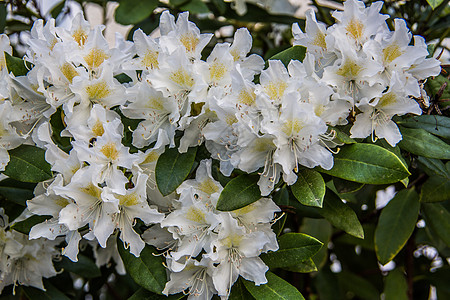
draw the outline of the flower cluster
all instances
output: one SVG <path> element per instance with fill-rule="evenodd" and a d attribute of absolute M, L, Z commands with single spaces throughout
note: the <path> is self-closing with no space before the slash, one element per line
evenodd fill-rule
<path fill-rule="evenodd" d="M 30 47 L 24 59 L 33 65 L 26 76 L 14 76 L 6 71 L 4 57 L 0 57 L 0 118 L 0 171 L 9 161 L 8 151 L 23 143 L 33 143 L 46 150 L 45 158 L 54 174 L 53 178 L 37 185 L 34 198 L 26 202 L 30 213 L 52 217 L 30 229 L 29 239 L 66 240 L 62 254 L 77 262 L 80 242 L 88 240 L 94 247 L 98 265 L 105 264 L 113 257 L 122 273 L 123 267 L 114 241 L 119 237 L 132 254 L 139 256 L 146 242 L 166 250 L 167 266 L 172 273 L 164 291 L 168 295 L 188 289 L 192 297 L 211 298 L 214 293 L 226 297 L 239 275 L 258 284 L 265 284 L 267 267 L 258 256 L 264 252 L 277 250 L 279 246 L 270 225 L 279 209 L 269 197 L 281 178 L 289 185 L 295 184 L 299 167 L 331 169 L 337 144 L 335 126 L 352 122 L 351 135 L 357 139 L 375 135 L 394 146 L 402 137 L 391 117 L 408 113 L 421 114 L 419 104 L 412 98 L 422 95 L 421 80 L 439 73 L 439 62 L 428 55 L 423 38 L 414 36 L 414 45 L 410 45 L 411 36 L 403 20 L 395 20 L 395 29 L 392 33 L 386 24 L 387 16 L 379 14 L 381 3 L 377 2 L 366 8 L 361 1 L 348 0 L 343 12 L 335 12 L 336 24 L 328 28 L 316 21 L 313 11 L 307 14 L 306 33 L 293 25 L 294 44 L 308 47 L 304 61 L 292 60 L 287 67 L 279 60 L 269 60 L 266 70 L 264 60 L 258 55 L 249 55 L 253 40 L 246 28 L 237 29 L 233 42 L 216 44 L 206 59 L 202 61 L 202 51 L 210 42 L 213 34 L 202 34 L 195 24 L 188 20 L 188 13 L 181 13 L 177 19 L 165 10 L 160 16 L 160 37 L 154 39 L 137 29 L 131 42 L 118 35 L 112 49 L 102 35 L 103 25 L 92 28 L 80 13 L 75 17 L 70 29 L 55 27 L 55 21 L 36 21 L 31 32 Z M 211 159 L 201 161 L 194 179 L 187 180 L 171 195 L 163 196 L 155 185 L 155 169 L 158 158 L 167 148 L 176 148 L 182 153 L 203 143 L 212 158 L 219 161 L 221 174 L 229 177 L 235 168 L 248 173 L 258 172 L 261 195 L 267 197 L 236 211 L 219 213 L 215 208 L 223 186 L 211 176 Z M 55 141 L 50 117 L 65 124 L 61 135 L 70 139 L 69 148 L 63 149 Z M 11 54 L 8 37 L 1 35 L 0 49 Z M 149 229 L 141 236 L 134 227 L 138 218 Z M 52 272 L 35 272 L 45 277 Z"/>

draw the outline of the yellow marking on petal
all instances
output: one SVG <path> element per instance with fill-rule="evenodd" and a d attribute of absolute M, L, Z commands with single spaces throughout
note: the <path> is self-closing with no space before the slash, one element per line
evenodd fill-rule
<path fill-rule="evenodd" d="M 60 70 L 70 83 L 72 83 L 74 77 L 78 76 L 79 75 L 78 72 L 72 64 L 66 62 L 62 66 L 61 64 Z"/>
<path fill-rule="evenodd" d="M 238 122 L 238 121 L 235 115 L 234 114 L 230 114 L 226 116 L 225 119 L 226 123 L 231 126 L 233 124 Z"/>
<path fill-rule="evenodd" d="M 359 41 L 363 35 L 364 25 L 361 21 L 354 19 L 353 19 L 347 24 L 346 28 L 347 32 L 356 40 Z"/>
<path fill-rule="evenodd" d="M 186 87 L 190 88 L 193 86 L 194 82 L 194 78 L 191 77 L 184 69 L 180 68 L 180 69 L 170 74 L 169 79 L 176 83 L 177 84 L 182 87 Z"/>
<path fill-rule="evenodd" d="M 152 163 L 156 161 L 157 161 L 157 160 L 159 156 L 159 154 L 155 151 L 151 151 L 151 152 L 147 154 L 145 160 L 141 163 L 143 164 Z"/>
<path fill-rule="evenodd" d="M 87 35 L 85 31 L 83 31 L 81 27 L 76 30 L 75 31 L 72 35 L 72 36 L 74 39 L 78 44 L 80 46 L 84 45 L 86 40 L 87 40 Z"/>
<path fill-rule="evenodd" d="M 304 126 L 303 122 L 297 119 L 293 119 L 285 122 L 281 129 L 287 136 L 291 136 L 294 134 L 298 133 Z"/>
<path fill-rule="evenodd" d="M 58 198 L 54 200 L 54 203 L 60 207 L 64 208 L 65 207 L 69 204 L 72 203 L 67 199 L 62 197 L 58 197 Z"/>
<path fill-rule="evenodd" d="M 240 243 L 243 237 L 242 235 L 232 234 L 228 236 L 223 240 L 224 245 L 228 248 L 232 248 L 234 246 L 239 246 Z"/>
<path fill-rule="evenodd" d="M 271 100 L 274 100 L 281 99 L 284 94 L 285 91 L 288 86 L 289 85 L 285 82 L 283 81 L 279 81 L 277 82 L 273 82 L 265 86 L 264 87 L 267 94 Z"/>
<path fill-rule="evenodd" d="M 325 36 L 321 31 L 317 31 L 317 33 L 314 38 L 312 42 L 313 45 L 320 47 L 324 49 L 326 48 L 326 43 Z"/>
<path fill-rule="evenodd" d="M 86 92 L 90 100 L 98 100 L 103 99 L 110 95 L 111 91 L 108 87 L 107 83 L 105 81 L 101 81 L 90 85 L 86 87 Z"/>
<path fill-rule="evenodd" d="M 54 46 L 57 44 L 58 40 L 55 38 L 54 37 L 50 43 L 49 49 L 52 50 L 53 50 Z"/>
<path fill-rule="evenodd" d="M 235 214 L 239 216 L 244 215 L 253 211 L 256 207 L 256 204 L 255 206 L 253 202 L 252 204 L 246 206 L 239 209 L 233 211 Z"/>
<path fill-rule="evenodd" d="M 98 68 L 104 61 L 105 60 L 109 58 L 109 54 L 108 56 L 102 49 L 92 48 L 89 52 L 84 58 L 89 68 Z"/>
<path fill-rule="evenodd" d="M 317 105 L 314 107 L 314 111 L 317 116 L 321 116 L 321 115 L 325 110 L 325 106 L 323 105 Z"/>
<path fill-rule="evenodd" d="M 147 108 L 155 110 L 164 110 L 163 99 L 160 97 L 149 97 L 145 106 Z"/>
<path fill-rule="evenodd" d="M 395 44 L 392 44 L 383 49 L 383 60 L 385 63 L 389 63 L 391 62 L 403 54 L 403 51 L 401 51 L 399 46 Z"/>
<path fill-rule="evenodd" d="M 231 50 L 230 49 L 230 54 L 231 54 L 235 62 L 239 60 L 240 59 L 240 55 L 237 50 L 236 48 Z"/>
<path fill-rule="evenodd" d="M 264 138 L 258 138 L 255 142 L 252 148 L 252 151 L 255 152 L 267 152 L 273 150 L 275 147 L 273 143 L 270 139 Z"/>
<path fill-rule="evenodd" d="M 123 206 L 127 206 L 127 207 L 135 205 L 140 203 L 139 198 L 135 193 L 131 193 L 133 194 L 125 195 L 116 195 L 116 197 L 119 201 L 119 205 Z"/>
<path fill-rule="evenodd" d="M 380 99 L 377 105 L 379 107 L 383 107 L 391 105 L 396 103 L 397 101 L 397 97 L 395 93 L 394 92 L 390 92 L 388 93 L 383 95 Z"/>
<path fill-rule="evenodd" d="M 238 101 L 239 103 L 244 104 L 248 106 L 252 106 L 255 102 L 256 95 L 255 94 L 252 90 L 252 92 L 248 92 L 246 89 L 242 89 L 238 95 Z"/>
<path fill-rule="evenodd" d="M 211 80 L 215 82 L 216 82 L 222 79 L 225 75 L 227 71 L 227 66 L 226 68 L 225 64 L 217 62 L 213 62 L 215 63 L 212 63 L 209 69 L 210 73 Z"/>
<path fill-rule="evenodd" d="M 87 194 L 97 199 L 101 199 L 101 197 L 102 189 L 93 185 L 91 182 L 88 186 L 81 188 L 81 192 L 82 191 Z"/>
<path fill-rule="evenodd" d="M 199 223 L 205 223 L 205 215 L 202 211 L 195 207 L 191 206 L 187 212 L 186 214 L 186 218 L 194 222 Z"/>
<path fill-rule="evenodd" d="M 116 160 L 118 158 L 119 154 L 115 144 L 113 143 L 107 143 L 102 147 L 100 151 L 108 158 L 112 160 Z"/>
<path fill-rule="evenodd" d="M 6 61 L 4 53 L 0 53 L 0 71 L 4 68 L 6 67 Z"/>
<path fill-rule="evenodd" d="M 96 137 L 102 136 L 103 135 L 105 131 L 104 130 L 103 124 L 98 120 L 97 121 L 93 127 L 92 126 L 92 131 Z"/>
<path fill-rule="evenodd" d="M 191 32 L 187 32 L 180 37 L 180 41 L 184 46 L 188 52 L 194 52 L 199 42 L 200 41 L 198 37 L 197 37 Z"/>
<path fill-rule="evenodd" d="M 158 56 L 159 52 L 150 50 L 148 50 L 145 54 L 141 61 L 144 66 L 149 69 L 156 69 L 159 67 Z"/>
<path fill-rule="evenodd" d="M 351 59 L 347 59 L 343 65 L 341 65 L 341 66 L 336 73 L 338 75 L 348 78 L 354 78 L 359 74 L 362 69 L 363 71 L 363 67 L 360 66 L 352 60 Z"/>
<path fill-rule="evenodd" d="M 211 178 L 207 178 L 207 179 L 200 183 L 198 187 L 198 189 L 205 193 L 210 195 L 219 191 L 219 187 L 216 184 Z"/>

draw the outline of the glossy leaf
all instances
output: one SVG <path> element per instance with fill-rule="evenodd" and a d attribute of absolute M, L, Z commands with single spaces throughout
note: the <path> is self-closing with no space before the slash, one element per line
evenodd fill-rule
<path fill-rule="evenodd" d="M 287 67 L 290 61 L 292 60 L 296 60 L 303 61 L 304 58 L 306 53 L 306 48 L 302 46 L 297 45 L 289 48 L 271 57 L 269 60 L 279 60 Z"/>
<path fill-rule="evenodd" d="M 333 178 L 333 183 L 338 193 L 343 194 L 352 193 L 357 191 L 361 189 L 364 185 L 363 183 L 359 183 L 342 179 L 335 177 L 337 178 Z"/>
<path fill-rule="evenodd" d="M 416 155 L 432 158 L 441 159 L 450 159 L 450 145 L 446 143 L 437 137 L 433 135 L 422 129 L 417 129 L 401 127 L 400 128 L 403 138 L 399 143 L 399 147 L 403 149 Z"/>
<path fill-rule="evenodd" d="M 439 175 L 445 177 L 449 177 L 450 179 L 450 170 L 447 169 L 446 166 L 441 160 L 430 158 L 420 156 L 416 159 L 421 165 L 424 169 L 425 172 L 430 176 Z"/>
<path fill-rule="evenodd" d="M 12 72 L 16 77 L 18 76 L 22 76 L 26 75 L 31 68 L 31 64 L 20 58 L 12 56 L 5 52 L 4 52 L 6 64 L 8 71 L 8 72 Z"/>
<path fill-rule="evenodd" d="M 299 300 L 304 300 L 304 298 L 298 290 L 293 286 L 283 279 L 274 274 L 270 272 L 266 272 L 266 276 L 269 283 L 257 286 L 251 281 L 243 281 L 245 286 L 250 293 L 253 297 L 259 300 L 290 300 L 294 299 Z"/>
<path fill-rule="evenodd" d="M 422 203 L 422 211 L 424 215 L 427 226 L 430 226 L 433 232 L 439 236 L 445 243 L 450 248 L 450 212 L 442 205 L 438 203 Z"/>
<path fill-rule="evenodd" d="M 231 180 L 226 186 L 225 186 L 220 195 L 217 204 L 217 210 L 224 211 L 232 211 L 241 208 L 250 204 L 260 199 L 261 197 L 259 186 L 257 185 L 258 177 L 249 175 L 241 175 Z"/>
<path fill-rule="evenodd" d="M 57 270 L 62 270 L 70 272 L 85 278 L 94 278 L 99 277 L 102 275 L 99 268 L 92 259 L 82 254 L 78 254 L 78 261 L 76 262 L 71 261 L 71 260 L 63 255 L 60 261 L 55 262 L 55 266 Z"/>
<path fill-rule="evenodd" d="M 132 277 L 135 282 L 149 291 L 161 294 L 167 280 L 166 271 L 161 256 L 155 256 L 156 250 L 152 247 L 148 245 L 141 252 L 139 257 L 136 257 L 123 247 L 123 243 L 118 239 L 118 249 L 128 274 Z"/>
<path fill-rule="evenodd" d="M 423 129 L 432 134 L 446 138 L 450 138 L 450 118 L 448 117 L 436 115 L 419 115 L 421 116 L 416 116 L 400 120 L 396 122 L 404 127 L 420 129 Z"/>
<path fill-rule="evenodd" d="M 117 23 L 124 25 L 134 24 L 142 21 L 151 15 L 153 11 L 158 5 L 158 0 L 127 0 L 125 1 L 121 1 L 115 12 L 115 19 Z"/>
<path fill-rule="evenodd" d="M 364 237 L 364 232 L 362 227 L 354 211 L 340 199 L 337 195 L 330 191 L 327 191 L 324 200 L 323 208 L 319 210 L 319 213 L 325 218 L 334 226 L 345 231 L 346 232 L 351 235 L 363 239 Z"/>
<path fill-rule="evenodd" d="M 352 138 L 350 138 L 350 136 L 337 128 L 329 127 L 329 128 L 335 132 L 336 136 L 335 135 L 335 140 L 337 140 L 337 142 L 344 144 L 354 144 L 357 142 Z"/>
<path fill-rule="evenodd" d="M 322 172 L 340 178 L 361 183 L 374 184 L 385 184 L 397 182 L 411 175 L 401 160 L 393 153 L 379 146 L 372 144 L 367 144 L 359 143 L 357 144 L 347 145 L 341 148 L 340 152 L 334 156 L 334 167 L 330 170 L 319 169 Z"/>
<path fill-rule="evenodd" d="M 26 206 L 26 200 L 31 200 L 34 196 L 33 191 L 36 185 L 32 183 L 27 183 L 14 180 L 10 178 L 0 180 L 0 195 L 4 196 L 8 200 L 23 206 Z"/>
<path fill-rule="evenodd" d="M 438 202 L 445 201 L 450 199 L 450 178 L 441 176 L 432 176 L 423 184 L 421 189 L 420 196 L 420 202 Z"/>
<path fill-rule="evenodd" d="M 300 273 L 307 273 L 314 272 L 318 270 L 312 258 L 310 258 L 297 264 L 289 267 L 283 268 L 284 269 L 288 271 Z"/>
<path fill-rule="evenodd" d="M 280 236 L 278 241 L 279 245 L 279 250 L 275 252 L 271 252 L 259 255 L 270 268 L 281 268 L 294 266 L 310 258 L 319 251 L 323 244 L 315 238 L 305 234 L 299 233 L 287 233 Z"/>
<path fill-rule="evenodd" d="M 248 291 L 244 285 L 243 281 L 245 280 L 241 277 L 233 284 L 230 295 L 228 299 L 231 300 L 248 300 L 255 299 Z"/>
<path fill-rule="evenodd" d="M 152 292 L 149 291 L 144 288 L 140 288 L 129 298 L 126 300 L 176 300 L 181 299 L 185 297 L 185 295 L 181 293 L 173 295 L 169 295 L 169 296 L 159 294 Z"/>
<path fill-rule="evenodd" d="M 179 153 L 177 148 L 166 149 L 164 153 L 159 156 L 156 166 L 155 171 L 156 182 L 159 190 L 165 197 L 175 191 L 178 186 L 186 179 L 189 174 L 194 163 L 197 150 L 197 146 L 189 149 L 186 153 Z"/>
<path fill-rule="evenodd" d="M 404 273 L 399 269 L 397 268 L 389 272 L 390 273 L 385 277 L 384 286 L 384 290 L 385 300 L 408 300 L 407 293 L 408 286 L 406 280 Z"/>
<path fill-rule="evenodd" d="M 322 218 L 321 219 L 303 218 L 303 223 L 300 228 L 301 232 L 309 235 L 314 237 L 319 240 L 325 245 L 326 245 L 330 242 L 333 231 L 331 224 L 326 220 Z M 325 246 L 320 247 L 322 248 L 311 258 L 319 269 L 327 262 L 328 258 L 328 248 Z"/>
<path fill-rule="evenodd" d="M 22 221 L 13 224 L 11 227 L 13 229 L 24 234 L 29 234 L 29 232 L 34 225 L 44 222 L 46 220 L 51 218 L 51 216 L 32 215 L 32 216 Z"/>
<path fill-rule="evenodd" d="M 428 4 L 432 7 L 433 10 L 438 7 L 438 6 L 444 2 L 444 0 L 427 0 Z"/>
<path fill-rule="evenodd" d="M 405 189 L 398 192 L 383 209 L 380 215 L 378 223 L 375 232 L 375 249 L 377 257 L 381 264 L 385 264 L 392 260 L 404 246 L 414 230 L 419 212 L 419 195 L 412 189 Z"/>
<path fill-rule="evenodd" d="M 21 145 L 21 146 L 12 150 L 8 151 L 10 156 L 10 160 L 3 173 L 13 179 L 25 182 L 40 182 L 52 178 L 51 166 L 45 159 L 45 150 L 31 145 Z"/>
<path fill-rule="evenodd" d="M 295 184 L 294 183 L 291 187 L 292 192 L 298 201 L 304 205 L 322 207 L 323 200 L 325 193 L 325 183 L 320 173 L 313 170 L 307 169 L 303 169 L 298 172 L 298 178 Z"/>

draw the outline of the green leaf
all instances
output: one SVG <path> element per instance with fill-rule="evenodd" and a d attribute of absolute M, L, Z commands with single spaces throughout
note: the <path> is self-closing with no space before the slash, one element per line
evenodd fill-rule
<path fill-rule="evenodd" d="M 201 0 L 191 0 L 190 2 L 185 4 L 180 7 L 180 9 L 184 11 L 188 11 L 195 14 L 208 13 L 209 13 L 209 10 L 207 5 Z"/>
<path fill-rule="evenodd" d="M 127 1 L 122 0 L 117 8 L 115 12 L 115 19 L 117 23 L 124 25 L 134 24 L 142 21 L 151 15 L 153 11 L 158 5 L 158 0 L 125 0 Z"/>
<path fill-rule="evenodd" d="M 319 210 L 319 213 L 326 219 L 334 226 L 345 231 L 346 232 L 351 235 L 363 239 L 364 237 L 364 232 L 362 227 L 357 217 L 355 212 L 348 206 L 335 194 L 332 191 L 328 190 L 325 196 L 324 201 L 323 208 Z"/>
<path fill-rule="evenodd" d="M 55 113 L 50 117 L 50 123 L 52 131 L 52 135 L 51 137 L 54 142 L 64 151 L 67 153 L 72 149 L 71 140 L 69 137 L 65 137 L 61 136 L 61 132 L 67 127 L 64 124 L 64 113 L 61 108 L 60 106 Z"/>
<path fill-rule="evenodd" d="M 14 57 L 10 55 L 6 52 L 4 52 L 6 64 L 8 71 L 8 72 L 12 72 L 16 77 L 18 76 L 22 76 L 26 75 L 31 68 L 31 64 L 17 57 Z"/>
<path fill-rule="evenodd" d="M 291 272 L 303 273 L 307 273 L 314 272 L 318 270 L 312 258 L 310 258 L 297 264 L 289 267 L 283 268 L 284 269 Z"/>
<path fill-rule="evenodd" d="M 430 158 L 419 156 L 417 159 L 428 175 L 431 176 L 437 175 L 445 177 L 450 178 L 450 170 L 447 169 L 445 165 L 441 160 Z"/>
<path fill-rule="evenodd" d="M 336 133 L 335 140 L 337 140 L 337 142 L 344 144 L 354 144 L 357 142 L 352 138 L 350 138 L 350 136 L 342 131 L 336 128 L 329 126 L 329 129 L 333 130 Z"/>
<path fill-rule="evenodd" d="M 267 272 L 266 275 L 269 283 L 257 286 L 252 282 L 247 280 L 243 281 L 245 286 L 252 296 L 259 300 L 293 300 L 291 299 L 300 300 L 304 300 L 304 298 L 298 290 L 293 286 L 286 281 L 271 272 Z"/>
<path fill-rule="evenodd" d="M 321 219 L 303 218 L 303 223 L 300 228 L 300 232 L 307 234 L 316 238 L 321 241 L 324 245 L 328 245 L 331 239 L 333 229 L 330 223 L 326 219 Z M 325 246 L 320 249 L 312 258 L 312 259 L 319 269 L 324 266 L 328 259 L 328 248 Z"/>
<path fill-rule="evenodd" d="M 400 126 L 400 130 L 402 134 L 403 138 L 398 144 L 400 148 L 416 155 L 432 158 L 441 159 L 450 159 L 450 145 L 444 142 L 440 139 L 433 135 L 422 129 L 405 128 Z"/>
<path fill-rule="evenodd" d="M 58 4 L 53 8 L 52 7 L 51 14 L 52 18 L 56 19 L 58 16 L 62 11 L 65 6 L 65 2 L 67 1 L 62 1 Z"/>
<path fill-rule="evenodd" d="M 159 190 L 165 197 L 175 191 L 178 186 L 186 179 L 189 174 L 194 163 L 197 150 L 198 147 L 190 147 L 186 153 L 179 153 L 177 148 L 168 148 L 164 153 L 159 156 L 155 170 L 156 181 Z"/>
<path fill-rule="evenodd" d="M 217 210 L 222 211 L 232 211 L 246 206 L 260 199 L 261 197 L 259 186 L 257 184 L 258 178 L 257 176 L 247 175 L 243 174 L 233 179 L 225 186 L 220 195 L 217 204 Z"/>
<path fill-rule="evenodd" d="M 33 191 L 36 185 L 31 183 L 27 183 L 14 180 L 10 178 L 7 178 L 0 181 L 0 195 L 4 196 L 8 200 L 23 206 L 26 206 L 26 200 L 31 200 L 34 196 Z"/>
<path fill-rule="evenodd" d="M 99 268 L 92 259 L 82 254 L 78 254 L 78 261 L 76 262 L 71 261 L 68 257 L 62 256 L 61 260 L 54 263 L 57 270 L 62 270 L 67 271 L 88 279 L 93 278 L 99 277 L 102 275 Z"/>
<path fill-rule="evenodd" d="M 274 193 L 272 197 L 273 201 L 279 206 L 288 206 L 289 204 L 289 193 L 287 188 L 284 184 L 284 186 Z M 279 236 L 282 232 L 287 219 L 287 215 L 285 214 L 274 224 L 272 226 L 273 231 Z"/>
<path fill-rule="evenodd" d="M 336 177 L 332 179 L 337 192 L 341 194 L 353 193 L 361 189 L 364 185 L 363 183 L 359 183 L 342 179 Z"/>
<path fill-rule="evenodd" d="M 119 83 L 123 84 L 124 83 L 128 83 L 132 81 L 132 80 L 128 75 L 124 73 L 120 73 L 120 74 L 114 76 L 114 78 L 118 80 L 119 82 Z"/>
<path fill-rule="evenodd" d="M 449 248 L 450 246 L 450 212 L 442 205 L 438 203 L 423 203 L 421 207 L 425 218 L 426 226 L 431 228 L 434 233 L 442 239 Z"/>
<path fill-rule="evenodd" d="M 408 300 L 407 293 L 408 286 L 407 285 L 406 279 L 402 271 L 398 267 L 390 272 L 385 278 L 384 285 L 384 290 L 385 300 Z"/>
<path fill-rule="evenodd" d="M 12 150 L 8 151 L 10 156 L 10 160 L 3 173 L 13 179 L 25 182 L 40 182 L 52 178 L 51 166 L 45 159 L 45 150 L 31 145 L 21 145 L 21 146 Z"/>
<path fill-rule="evenodd" d="M 6 18 L 7 14 L 6 3 L 2 2 L 0 2 L 0 33 L 3 33 L 6 25 Z"/>
<path fill-rule="evenodd" d="M 279 250 L 275 252 L 264 253 L 260 255 L 261 259 L 271 268 L 283 268 L 297 265 L 302 262 L 309 259 L 320 250 L 323 244 L 315 238 L 305 234 L 299 233 L 287 233 L 280 236 L 278 241 L 279 245 Z"/>
<path fill-rule="evenodd" d="M 445 201 L 450 199 L 450 179 L 445 177 L 439 176 L 432 176 L 423 184 L 421 189 L 420 196 L 420 202 L 438 202 Z"/>
<path fill-rule="evenodd" d="M 392 260 L 404 246 L 411 235 L 415 227 L 419 212 L 419 195 L 412 189 L 405 189 L 398 192 L 383 209 L 380 215 L 378 223 L 375 232 L 375 249 L 377 257 L 381 264 L 385 264 Z"/>
<path fill-rule="evenodd" d="M 139 288 L 131 297 L 126 300 L 177 300 L 182 298 L 186 296 L 185 295 L 181 293 L 167 296 L 154 293 L 149 291 L 144 288 Z"/>
<path fill-rule="evenodd" d="M 161 294 L 167 281 L 166 271 L 163 265 L 163 261 L 161 256 L 155 256 L 156 250 L 151 246 L 147 245 L 141 252 L 139 257 L 136 257 L 123 247 L 123 243 L 118 239 L 118 249 L 128 274 L 132 277 L 135 282 L 149 291 Z"/>
<path fill-rule="evenodd" d="M 304 205 L 322 207 L 323 200 L 325 193 L 325 183 L 320 173 L 316 171 L 308 169 L 303 169 L 298 172 L 298 178 L 295 184 L 294 183 L 291 187 L 292 192 L 298 201 Z"/>
<path fill-rule="evenodd" d="M 375 228 L 375 224 L 369 223 L 367 223 L 363 225 L 364 235 L 364 239 L 360 239 L 349 235 L 344 235 L 340 236 L 332 242 L 338 243 L 342 243 L 355 246 L 360 246 L 364 249 L 371 250 L 369 251 L 374 251 L 374 240 Z"/>
<path fill-rule="evenodd" d="M 380 300 L 380 293 L 371 282 L 366 279 L 362 277 L 347 271 L 343 271 L 337 274 L 339 282 L 343 288 L 351 292 L 358 297 L 357 298 L 368 300 Z"/>
<path fill-rule="evenodd" d="M 444 87 L 443 91 L 439 99 L 440 100 L 449 100 L 450 98 L 450 89 L 448 88 L 450 85 L 450 79 L 442 75 L 440 75 L 433 78 L 434 79 L 429 78 L 427 81 L 426 85 L 430 91 L 430 93 L 429 94 L 435 97 L 440 91 L 444 85 L 447 85 L 446 88 Z M 450 101 L 439 101 L 440 106 L 445 107 L 449 106 L 450 105 Z"/>
<path fill-rule="evenodd" d="M 11 227 L 13 229 L 24 234 L 29 234 L 29 232 L 34 225 L 44 222 L 46 220 L 51 218 L 53 216 L 46 216 L 34 215 L 22 221 L 13 224 Z"/>
<path fill-rule="evenodd" d="M 279 60 L 287 67 L 288 65 L 291 60 L 296 60 L 303 61 L 304 58 L 306 53 L 306 48 L 302 46 L 293 46 L 271 57 L 269 60 Z"/>
<path fill-rule="evenodd" d="M 439 5 L 443 3 L 444 0 L 427 0 L 428 4 L 432 7 L 433 10 L 439 6 Z"/>
<path fill-rule="evenodd" d="M 340 152 L 334 156 L 334 167 L 330 170 L 318 169 L 322 172 L 346 180 L 369 184 L 387 184 L 397 182 L 409 176 L 410 174 L 404 164 L 394 153 L 382 147 L 372 144 L 359 143 L 357 144 L 347 145 L 341 148 Z"/>
<path fill-rule="evenodd" d="M 432 134 L 446 138 L 450 138 L 450 118 L 445 116 L 433 115 L 421 115 L 419 116 L 415 116 L 399 120 L 396 123 L 404 127 L 420 129 L 423 129 Z"/>
<path fill-rule="evenodd" d="M 239 277 L 237 281 L 233 284 L 229 298 L 229 300 L 250 300 L 255 298 L 248 292 L 248 291 L 245 287 L 243 281 L 245 280 L 241 277 Z"/>
<path fill-rule="evenodd" d="M 67 300 L 71 299 L 64 294 L 64 293 L 59 290 L 48 281 L 44 279 L 44 286 L 46 290 L 47 291 L 45 291 L 32 287 L 23 286 L 21 287 L 24 295 L 30 300 L 55 300 L 53 299 L 62 300 Z"/>

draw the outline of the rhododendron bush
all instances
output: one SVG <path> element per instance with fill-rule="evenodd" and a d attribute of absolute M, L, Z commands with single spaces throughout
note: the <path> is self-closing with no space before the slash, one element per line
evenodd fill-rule
<path fill-rule="evenodd" d="M 117 34 L 113 47 L 105 38 L 103 25 L 91 26 L 82 13 L 75 14 L 68 26 L 59 26 L 53 18 L 33 20 L 23 57 L 14 52 L 8 34 L 0 35 L 0 170 L 3 174 L 0 183 L 0 297 L 65 299 L 69 298 L 136 299 L 208 299 L 220 297 L 226 299 L 379 299 L 383 292 L 385 299 L 418 299 L 429 294 L 448 295 L 450 228 L 448 207 L 450 196 L 450 122 L 448 116 L 448 72 L 421 35 L 414 35 L 404 18 L 391 18 L 381 2 L 370 3 L 349 0 L 337 11 L 307 10 L 304 22 L 291 24 L 290 47 L 264 58 L 253 51 L 252 27 L 236 27 L 231 39 L 219 40 L 217 35 L 201 31 L 190 18 L 203 22 L 198 6 L 231 9 L 237 17 L 250 15 L 253 8 L 271 13 L 278 8 L 266 1 L 258 6 L 240 1 L 226 3 L 193 1 L 194 13 L 188 14 L 189 4 L 162 5 L 154 16 L 149 10 L 159 34 L 147 34 L 136 25 L 127 39 Z M 125 22 L 130 3 L 120 2 L 115 19 Z M 383 209 L 382 197 L 387 187 L 397 192 Z M 438 14 L 449 8 L 443 1 L 429 1 Z M 134 11 L 135 23 L 141 22 L 140 12 Z"/>

